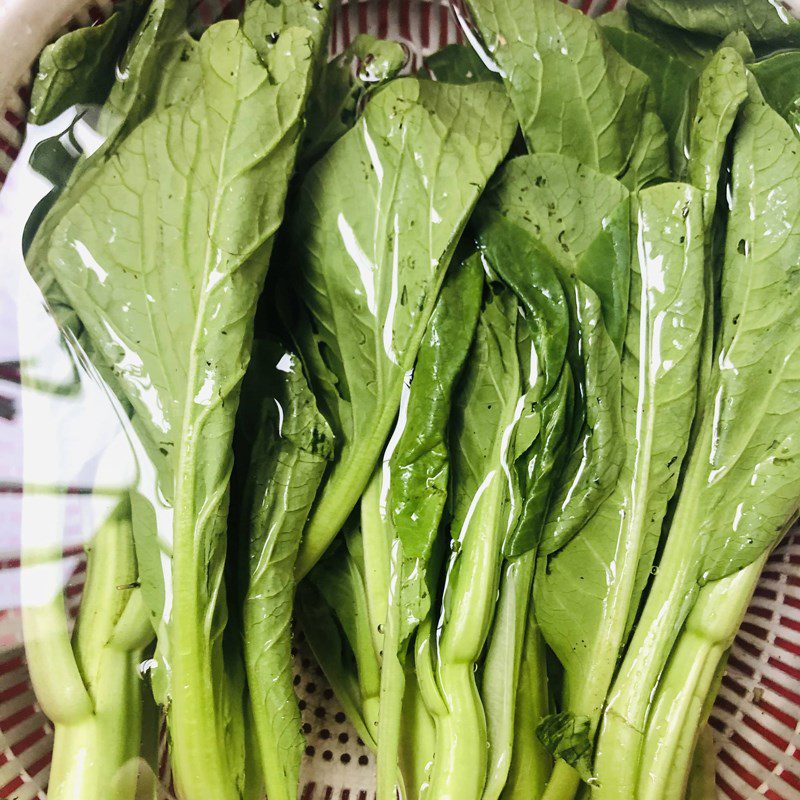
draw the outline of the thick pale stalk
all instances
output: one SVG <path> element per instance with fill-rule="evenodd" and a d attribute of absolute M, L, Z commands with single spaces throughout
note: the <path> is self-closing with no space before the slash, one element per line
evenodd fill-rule
<path fill-rule="evenodd" d="M 481 693 L 486 714 L 489 751 L 487 776 L 482 800 L 497 800 L 501 795 L 509 774 L 515 746 L 515 721 L 520 673 L 526 634 L 526 626 L 536 554 L 533 550 L 506 562 L 502 579 L 499 601 L 484 666 Z"/>
<path fill-rule="evenodd" d="M 687 783 L 695 744 L 709 707 L 709 695 L 717 687 L 720 665 L 736 634 L 766 559 L 768 554 L 731 576 L 709 584 L 701 588 L 696 604 L 674 649 L 668 666 L 659 683 L 658 692 L 649 715 L 639 777 L 637 798 L 644 800 L 682 800 Z"/>

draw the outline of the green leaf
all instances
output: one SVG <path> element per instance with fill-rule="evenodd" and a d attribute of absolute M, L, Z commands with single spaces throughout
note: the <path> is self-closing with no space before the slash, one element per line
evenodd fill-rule
<path fill-rule="evenodd" d="M 501 76 L 487 67 L 475 50 L 471 46 L 462 44 L 450 44 L 424 58 L 422 67 L 419 73 L 420 77 L 429 77 L 439 82 L 461 84 L 484 81 L 501 81 Z"/>
<path fill-rule="evenodd" d="M 284 29 L 292 27 L 305 29 L 310 36 L 315 56 L 318 61 L 325 59 L 327 51 L 325 45 L 328 35 L 332 4 L 331 0 L 283 0 L 279 2 L 272 0 L 249 0 L 245 4 L 242 20 L 242 30 L 251 42 L 262 59 L 267 60 L 270 52 Z"/>
<path fill-rule="evenodd" d="M 632 158 L 625 172 L 619 179 L 630 191 L 669 179 L 671 174 L 668 136 L 658 112 L 653 92 L 651 89 L 648 93 L 643 117 Z"/>
<path fill-rule="evenodd" d="M 709 383 L 701 410 L 702 424 L 694 442 L 658 569 L 613 688 L 601 738 L 603 758 L 598 766 L 624 794 L 637 780 L 638 760 L 622 765 L 614 762 L 619 746 L 638 754 L 653 695 L 683 624 L 697 602 L 701 584 L 741 573 L 773 547 L 797 514 L 800 491 L 800 458 L 795 422 L 800 411 L 799 359 L 800 329 L 796 300 L 800 246 L 798 179 L 800 172 L 797 138 L 791 128 L 761 97 L 752 78 L 749 98 L 740 111 L 734 142 L 730 195 L 730 209 L 721 282 L 720 325 Z"/>
<path fill-rule="evenodd" d="M 502 564 L 502 543 L 515 523 L 511 466 L 514 455 L 509 445 L 519 414 L 519 399 L 523 391 L 516 347 L 520 316 L 515 295 L 496 281 L 488 286 L 463 381 L 455 403 L 450 436 L 453 479 L 453 516 L 450 528 L 452 542 L 438 627 L 437 681 L 446 710 L 436 710 L 437 754 L 431 778 L 431 797 L 479 797 L 485 780 L 488 754 L 485 717 L 476 685 L 475 666 L 487 640 L 494 614 Z"/>
<path fill-rule="evenodd" d="M 364 743 L 372 750 L 376 750 L 375 726 L 364 717 L 362 694 L 355 668 L 352 663 L 353 657 L 346 639 L 332 610 L 316 587 L 313 580 L 309 579 L 299 584 L 296 602 L 296 608 L 301 628 L 317 662 L 321 667 L 349 721 L 354 727 Z"/>
<path fill-rule="evenodd" d="M 89 27 L 83 27 L 65 34 L 42 51 L 32 89 L 29 116 L 30 123 L 41 125 L 48 123 L 72 106 L 80 104 L 103 104 L 115 80 L 115 70 L 119 56 L 133 28 L 141 18 L 146 5 L 140 0 L 128 0 L 115 6 L 114 13 L 103 23 Z"/>
<path fill-rule="evenodd" d="M 788 122 L 798 136 L 800 136 L 800 87 L 800 53 L 792 50 L 774 55 L 752 64 L 750 68 L 755 76 L 765 100 Z"/>
<path fill-rule="evenodd" d="M 672 168 L 677 177 L 683 176 L 687 168 L 687 143 L 695 96 L 695 84 L 702 69 L 704 59 L 694 51 L 672 45 L 669 39 L 655 40 L 633 30 L 621 28 L 601 21 L 604 35 L 619 54 L 649 78 L 654 104 L 669 137 Z"/>
<path fill-rule="evenodd" d="M 795 44 L 800 40 L 800 24 L 782 4 L 766 0 L 631 0 L 630 7 L 638 13 L 650 17 L 656 21 L 688 31 L 723 38 L 734 30 L 742 30 L 753 42 L 783 42 Z"/>
<path fill-rule="evenodd" d="M 503 548 L 505 556 L 517 556 L 538 546 L 542 526 L 548 512 L 554 480 L 558 478 L 568 451 L 569 417 L 573 409 L 573 383 L 571 371 L 566 363 L 570 322 L 568 302 L 558 276 L 555 262 L 530 233 L 502 216 L 477 220 L 479 246 L 485 261 L 516 294 L 524 310 L 524 338 L 518 341 L 520 367 L 527 387 L 514 446 L 516 457 L 515 468 L 520 497 L 519 519 L 506 540 Z M 527 416 L 536 421 L 525 442 L 521 429 Z"/>
<path fill-rule="evenodd" d="M 592 755 L 591 724 L 587 717 L 574 715 L 568 711 L 549 715 L 538 726 L 536 730 L 537 736 L 544 746 L 555 758 L 563 760 L 575 769 L 583 780 L 588 781 L 592 779 L 591 768 Z"/>
<path fill-rule="evenodd" d="M 299 770 L 305 744 L 292 681 L 291 630 L 294 589 L 294 566 L 304 524 L 333 448 L 332 433 L 319 413 L 296 356 L 275 345 L 253 349 L 253 366 L 261 372 L 259 379 L 267 384 L 259 399 L 260 422 L 252 449 L 244 507 L 244 526 L 250 538 L 247 558 L 247 588 L 243 603 L 242 624 L 249 693 L 258 736 L 261 762 L 269 797 L 275 800 L 295 800 L 298 790 Z"/>
<path fill-rule="evenodd" d="M 345 133 L 354 126 L 370 94 L 384 83 L 397 75 L 407 60 L 407 53 L 400 43 L 388 40 L 380 40 L 366 34 L 359 34 L 347 49 L 324 66 L 309 100 L 307 115 L 307 122 L 302 157 L 305 162 L 312 163 Z"/>
<path fill-rule="evenodd" d="M 320 663 L 328 675 L 326 662 L 333 657 L 333 681 L 347 681 L 356 690 L 351 693 L 358 718 L 363 722 L 369 737 L 363 740 L 375 746 L 378 722 L 378 704 L 380 692 L 380 663 L 374 647 L 374 635 L 370 618 L 362 552 L 361 531 L 356 524 L 348 527 L 344 539 L 316 565 L 308 577 L 326 603 L 336 621 L 333 629 L 328 621 L 326 631 L 316 633 L 325 637 L 333 637 L 336 628 L 340 628 L 345 638 L 340 657 L 334 653 L 321 653 Z M 342 666 L 338 665 L 343 657 Z"/>
<path fill-rule="evenodd" d="M 704 299 L 704 264 L 701 194 L 689 185 L 672 183 L 643 190 L 637 198 L 637 260 L 633 265 L 629 323 L 622 362 L 622 411 L 626 458 L 614 489 L 571 542 L 552 555 L 541 557 L 534 585 L 534 607 L 545 638 L 565 668 L 565 710 L 589 718 L 594 733 L 615 668 L 652 565 L 668 502 L 676 489 L 695 409 Z"/>
<path fill-rule="evenodd" d="M 338 440 L 336 458 L 307 526 L 298 563 L 300 577 L 316 562 L 341 527 L 370 478 L 397 414 L 405 374 L 411 369 L 456 243 L 480 192 L 508 148 L 514 131 L 511 109 L 501 89 L 491 84 L 457 86 L 407 78 L 391 82 L 373 97 L 355 128 L 340 139 L 314 167 L 304 182 L 295 221 L 295 234 L 299 292 L 308 316 L 294 331 L 315 385 L 315 392 Z"/>
<path fill-rule="evenodd" d="M 479 313 L 483 289 L 483 273 L 478 257 L 472 256 L 449 271 L 419 350 L 400 427 L 401 434 L 389 459 L 391 518 L 396 537 L 401 541 L 405 558 L 428 560 L 441 521 L 448 492 L 449 477 L 448 426 L 454 391 L 470 347 Z"/>
<path fill-rule="evenodd" d="M 199 72 L 194 54 L 197 49 L 185 30 L 186 0 L 154 0 L 131 42 L 116 74 L 117 79 L 101 112 L 99 127 L 106 139 L 94 153 L 77 163 L 64 190 L 39 226 L 26 254 L 26 264 L 32 277 L 37 283 L 59 325 L 77 337 L 81 335 L 81 325 L 50 268 L 47 255 L 52 234 L 63 217 L 84 194 L 94 179 L 96 173 L 114 153 L 127 131 L 132 129 L 155 108 L 184 92 L 186 97 L 194 90 Z M 178 70 L 175 64 L 185 64 L 179 60 L 186 53 L 190 54 L 185 70 Z M 180 79 L 190 66 L 193 71 L 191 80 Z M 158 88 L 161 77 L 168 89 L 160 92 Z M 89 343 L 82 339 L 84 349 L 91 349 Z M 114 382 L 109 373 L 103 379 Z"/>
<path fill-rule="evenodd" d="M 447 438 L 453 395 L 471 345 L 483 294 L 483 271 L 478 256 L 474 254 L 448 272 L 419 351 L 410 385 L 401 405 L 397 428 L 384 457 L 384 475 L 388 480 L 389 527 L 393 538 L 389 547 L 386 587 L 387 605 L 383 626 L 380 714 L 378 736 L 378 798 L 394 800 L 397 768 L 401 743 L 406 658 L 410 639 L 417 627 L 431 612 L 431 591 L 438 588 L 438 559 L 433 547 L 443 524 L 450 474 L 450 457 Z"/>
<path fill-rule="evenodd" d="M 471 0 L 468 4 L 488 52 L 497 62 L 516 110 L 529 150 L 538 153 L 557 153 L 574 157 L 588 166 L 611 175 L 622 175 L 632 158 L 647 94 L 647 80 L 643 74 L 628 64 L 604 39 L 596 22 L 557 0 L 542 0 L 533 4 L 520 0 Z"/>
<path fill-rule="evenodd" d="M 537 257 L 555 264 L 567 289 L 573 320 L 573 336 L 569 356 L 578 396 L 577 414 L 584 416 L 573 427 L 569 461 L 556 491 L 542 539 L 543 552 L 553 552 L 566 543 L 595 511 L 598 503 L 613 489 L 624 455 L 621 439 L 619 357 L 626 326 L 630 272 L 629 194 L 620 183 L 562 155 L 523 156 L 510 162 L 481 206 L 481 214 L 490 219 L 506 216 L 533 236 L 540 253 Z"/>
<path fill-rule="evenodd" d="M 183 794 L 234 798 L 239 766 L 230 763 L 226 747 L 229 706 L 237 701 L 226 697 L 221 640 L 226 618 L 223 582 L 232 432 L 241 379 L 249 359 L 253 315 L 266 271 L 272 239 L 280 221 L 301 128 L 301 116 L 310 76 L 311 52 L 306 31 L 284 30 L 265 65 L 233 20 L 210 27 L 199 44 L 198 91 L 152 114 L 118 145 L 115 156 L 98 167 L 89 184 L 55 229 L 48 254 L 50 266 L 135 412 L 148 454 L 160 466 L 161 493 L 174 510 L 171 529 L 157 531 L 165 555 L 171 555 L 172 610 L 160 633 L 159 648 L 170 665 L 169 706 L 173 763 Z"/>
<path fill-rule="evenodd" d="M 717 193 L 721 168 L 729 135 L 741 105 L 747 97 L 747 83 L 746 70 L 741 55 L 733 48 L 721 47 L 708 61 L 698 79 L 696 107 L 688 138 L 688 180 L 704 193 L 704 222 L 707 227 L 711 225 L 717 202 Z"/>
<path fill-rule="evenodd" d="M 625 333 L 630 275 L 629 193 L 619 182 L 565 156 L 546 154 L 512 159 L 504 168 L 499 179 L 481 204 L 481 212 L 504 216 L 530 232 L 565 276 L 579 278 L 597 294 L 602 304 L 606 326 L 617 348 L 621 349 Z"/>

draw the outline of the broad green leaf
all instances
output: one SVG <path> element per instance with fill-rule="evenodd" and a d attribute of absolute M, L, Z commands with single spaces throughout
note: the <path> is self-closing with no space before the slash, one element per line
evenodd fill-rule
<path fill-rule="evenodd" d="M 302 160 L 307 163 L 313 162 L 354 125 L 370 94 L 387 81 L 395 77 L 408 59 L 406 51 L 399 42 L 377 39 L 367 34 L 359 34 L 348 48 L 324 66 L 309 99 L 307 114 L 307 125 L 303 145 Z"/>
<path fill-rule="evenodd" d="M 613 689 L 600 739 L 599 779 L 608 774 L 620 793 L 602 796 L 626 796 L 635 779 L 636 762 L 621 768 L 612 761 L 620 745 L 637 753 L 653 693 L 678 635 L 697 598 L 700 585 L 732 575 L 754 563 L 773 546 L 797 514 L 800 491 L 800 460 L 796 423 L 800 402 L 797 350 L 800 338 L 796 299 L 800 246 L 798 178 L 800 171 L 797 138 L 787 123 L 763 101 L 752 78 L 749 98 L 740 113 L 733 145 L 729 217 L 721 282 L 720 324 L 709 385 L 703 400 L 702 425 L 694 442 L 658 569 Z"/>
<path fill-rule="evenodd" d="M 295 222 L 298 290 L 308 317 L 294 332 L 315 385 L 315 392 L 337 438 L 337 455 L 305 531 L 297 572 L 302 577 L 319 558 L 343 524 L 371 476 L 398 411 L 404 377 L 413 364 L 456 243 L 483 186 L 505 154 L 515 130 L 510 106 L 501 89 L 492 84 L 458 86 L 406 78 L 391 82 L 373 97 L 354 129 L 344 135 L 312 169 L 302 187 Z"/>
<path fill-rule="evenodd" d="M 570 347 L 570 365 L 576 387 L 576 415 L 583 415 L 572 428 L 569 460 L 553 500 L 541 543 L 544 552 L 554 552 L 578 531 L 614 486 L 625 453 L 621 438 L 619 360 L 627 317 L 630 265 L 629 195 L 619 182 L 561 155 L 524 156 L 510 162 L 481 206 L 481 218 L 507 217 L 533 236 L 541 258 L 557 265 L 570 299 L 574 339 Z"/>
<path fill-rule="evenodd" d="M 260 423 L 253 443 L 244 508 L 244 530 L 248 533 L 247 579 L 242 616 L 244 648 L 249 691 L 268 796 L 274 800 L 295 800 L 298 790 L 300 765 L 305 744 L 292 681 L 291 632 L 294 589 L 294 566 L 303 526 L 333 449 L 332 433 L 319 413 L 296 356 L 274 345 L 253 352 L 253 366 L 266 372 L 267 391 L 259 397 Z"/>
<path fill-rule="evenodd" d="M 460 84 L 484 81 L 500 81 L 501 77 L 498 73 L 491 70 L 486 66 L 473 47 L 463 44 L 450 44 L 424 58 L 422 67 L 419 73 L 420 77 L 429 77 L 440 82 Z"/>
<path fill-rule="evenodd" d="M 633 154 L 647 94 L 647 78 L 625 61 L 604 39 L 596 22 L 557 0 L 543 0 L 533 3 L 522 0 L 471 0 L 468 4 L 488 52 L 498 65 L 511 97 L 530 151 L 540 153 L 557 153 L 574 157 L 588 166 L 610 175 L 620 175 L 625 171 Z"/>
<path fill-rule="evenodd" d="M 779 53 L 752 64 L 750 68 L 758 81 L 759 87 L 765 99 L 790 125 L 798 136 L 800 136 L 800 54 L 796 50 Z"/>
<path fill-rule="evenodd" d="M 132 28 L 142 16 L 144 9 L 143 0 L 129 0 L 117 5 L 109 18 L 99 25 L 79 28 L 63 35 L 55 42 L 44 49 L 40 57 L 31 94 L 29 121 L 38 125 L 46 124 L 75 104 L 102 104 L 115 81 L 115 71 L 118 59 Z"/>
<path fill-rule="evenodd" d="M 168 705 L 173 762 L 180 791 L 187 797 L 214 795 L 222 800 L 237 797 L 238 767 L 230 763 L 226 744 L 235 698 L 227 696 L 223 668 L 222 635 L 226 618 L 224 593 L 225 535 L 232 432 L 241 378 L 248 363 L 255 306 L 265 275 L 273 236 L 282 218 L 284 199 L 296 152 L 312 57 L 306 31 L 285 30 L 264 64 L 234 21 L 213 25 L 199 43 L 198 91 L 149 116 L 117 146 L 115 157 L 103 162 L 52 234 L 48 256 L 53 271 L 135 413 L 148 454 L 161 466 L 161 493 L 173 510 L 171 528 L 158 530 L 164 557 L 170 557 L 171 606 L 160 632 L 159 648 L 171 667 Z"/>
<path fill-rule="evenodd" d="M 800 24 L 781 3 L 770 0 L 630 0 L 629 6 L 637 12 L 665 24 L 692 32 L 724 38 L 733 30 L 742 30 L 754 43 L 783 42 L 796 44 L 800 38 Z"/>
<path fill-rule="evenodd" d="M 667 504 L 675 490 L 695 410 L 698 366 L 703 316 L 704 255 L 701 193 L 686 184 L 664 184 L 639 192 L 637 203 L 637 258 L 633 265 L 629 323 L 622 363 L 622 410 L 626 457 L 614 489 L 579 533 L 558 552 L 541 558 L 534 583 L 534 606 L 543 634 L 565 668 L 565 710 L 588 718 L 594 732 L 620 651 L 623 646 L 654 557 Z"/>
<path fill-rule="evenodd" d="M 475 668 L 488 636 L 494 613 L 502 563 L 502 544 L 514 522 L 512 503 L 513 487 L 511 442 L 520 411 L 519 400 L 523 391 L 516 349 L 519 312 L 515 295 L 496 281 L 489 285 L 459 395 L 456 399 L 451 433 L 451 450 L 453 481 L 453 516 L 450 528 L 452 541 L 438 628 L 437 681 L 445 709 L 434 709 L 437 733 L 437 750 L 431 780 L 431 797 L 479 797 L 486 777 L 488 749 L 485 718 L 476 683 Z"/>

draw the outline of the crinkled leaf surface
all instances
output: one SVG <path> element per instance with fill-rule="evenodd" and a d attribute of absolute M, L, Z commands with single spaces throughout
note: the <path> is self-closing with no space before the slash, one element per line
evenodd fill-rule
<path fill-rule="evenodd" d="M 240 382 L 249 358 L 253 315 L 266 270 L 272 237 L 281 220 L 286 187 L 295 156 L 312 60 L 307 31 L 284 30 L 265 65 L 234 21 L 210 27 L 201 41 L 198 91 L 147 117 L 97 169 L 91 182 L 59 223 L 50 241 L 49 264 L 135 412 L 151 457 L 163 465 L 161 493 L 173 509 L 172 531 L 159 530 L 165 554 L 171 555 L 171 608 L 166 609 L 160 645 L 175 677 L 168 687 L 174 763 L 179 783 L 188 794 L 208 769 L 217 782 L 205 789 L 224 799 L 235 789 L 221 777 L 227 774 L 225 742 L 228 710 L 221 688 L 221 638 L 225 620 L 223 582 L 227 502 L 232 433 Z M 206 695 L 198 704 L 198 686 Z"/>
<path fill-rule="evenodd" d="M 557 0 L 538 0 L 535 4 L 523 0 L 471 0 L 468 4 L 487 50 L 500 68 L 531 152 L 569 155 L 604 173 L 619 175 L 626 169 L 634 150 L 647 93 L 647 78 L 621 57 L 604 39 L 595 21 Z"/>
<path fill-rule="evenodd" d="M 404 376 L 412 367 L 455 245 L 480 192 L 508 148 L 514 132 L 513 114 L 501 88 L 491 84 L 459 86 L 407 78 L 393 81 L 373 97 L 355 127 L 337 142 L 312 169 L 302 187 L 295 227 L 300 296 L 306 308 L 306 320 L 294 331 L 323 409 L 337 436 L 336 458 L 308 524 L 298 565 L 300 576 L 314 564 L 341 527 L 367 483 L 397 415 Z"/>
<path fill-rule="evenodd" d="M 699 192 L 685 184 L 664 184 L 640 192 L 637 202 L 637 258 L 633 264 L 630 313 L 622 364 L 622 405 L 626 458 L 614 489 L 579 533 L 556 554 L 541 557 L 534 585 L 534 603 L 543 634 L 565 668 L 566 710 L 589 717 L 594 730 L 624 640 L 653 560 L 667 503 L 675 490 L 695 409 L 704 297 L 702 198 Z"/>

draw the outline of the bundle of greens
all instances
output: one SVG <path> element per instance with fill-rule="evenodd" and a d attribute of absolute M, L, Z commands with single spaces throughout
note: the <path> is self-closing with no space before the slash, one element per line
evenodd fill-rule
<path fill-rule="evenodd" d="M 115 400 L 141 468 L 138 483 L 93 540 L 84 605 L 71 643 L 58 604 L 26 610 L 28 656 L 36 689 L 57 730 L 51 797 L 139 797 L 130 766 L 156 732 L 140 718 L 153 709 L 132 677 L 147 655 L 150 690 L 165 714 L 179 800 L 296 797 L 304 742 L 292 680 L 291 636 L 295 616 L 348 716 L 378 759 L 378 800 L 497 800 L 501 798 L 678 800 L 703 796 L 714 754 L 705 729 L 726 656 L 766 558 L 800 511 L 800 293 L 799 26 L 767 0 L 735 3 L 638 2 L 594 21 L 555 0 L 471 0 L 460 12 L 475 48 L 454 44 L 429 57 L 416 77 L 400 76 L 407 58 L 400 44 L 362 36 L 326 64 L 327 2 L 249 0 L 240 19 L 216 23 L 196 38 L 187 28 L 188 1 L 128 2 L 100 27 L 68 34 L 44 52 L 33 98 L 33 122 L 70 115 L 71 128 L 38 151 L 36 163 L 54 185 L 25 229 L 28 265 L 65 334 Z M 74 116 L 99 103 L 97 149 L 75 156 Z M 45 557 L 32 538 L 25 549 L 32 566 Z M 59 670 L 47 670 L 48 646 L 59 655 Z M 107 70 L 130 38 L 113 81 Z"/>

